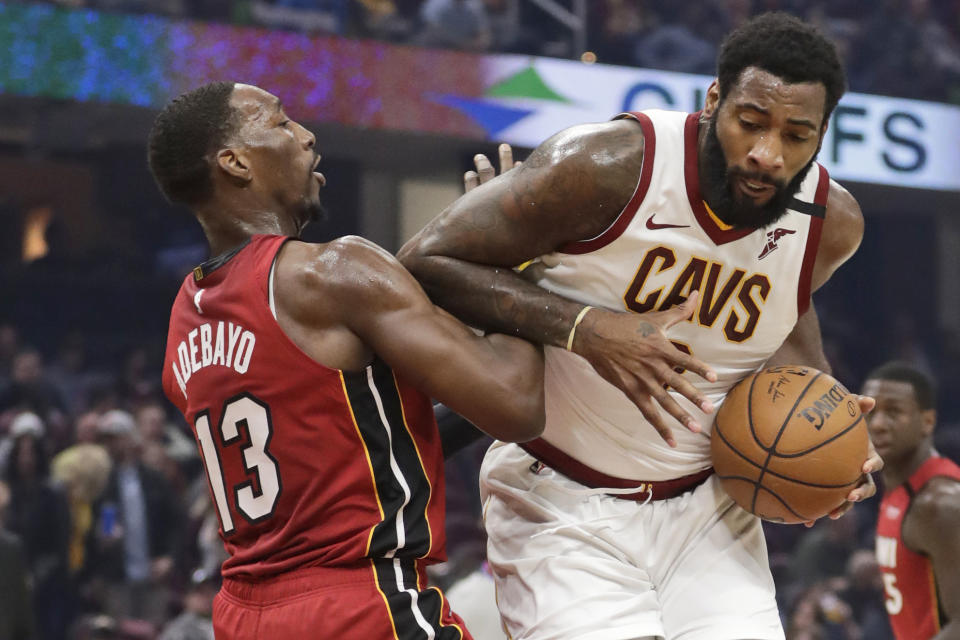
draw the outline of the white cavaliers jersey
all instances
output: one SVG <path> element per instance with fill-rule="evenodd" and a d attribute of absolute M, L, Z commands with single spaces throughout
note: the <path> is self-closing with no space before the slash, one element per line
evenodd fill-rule
<path fill-rule="evenodd" d="M 813 163 L 785 216 L 768 228 L 734 230 L 717 219 L 704 204 L 699 187 L 697 155 L 698 114 L 654 110 L 628 114 L 643 130 L 646 143 L 641 173 L 634 196 L 610 227 L 597 237 L 572 244 L 535 260 L 526 273 L 539 285 L 561 295 L 599 308 L 640 313 L 665 309 L 683 302 L 692 290 L 700 289 L 700 303 L 692 318 L 667 330 L 667 338 L 714 368 L 719 378 L 714 384 L 688 371 L 686 377 L 718 407 L 731 386 L 762 365 L 781 345 L 809 304 L 811 275 L 819 241 L 829 184 L 826 170 Z M 666 419 L 672 422 L 677 448 L 670 447 L 621 391 L 601 378 L 585 359 L 559 348 L 546 347 L 546 427 L 542 438 L 565 454 L 603 474 L 619 478 L 652 481 L 673 479 L 711 467 L 709 434 L 713 419 L 674 391 L 672 395 L 703 427 L 704 433 L 694 435 L 661 409 Z"/>

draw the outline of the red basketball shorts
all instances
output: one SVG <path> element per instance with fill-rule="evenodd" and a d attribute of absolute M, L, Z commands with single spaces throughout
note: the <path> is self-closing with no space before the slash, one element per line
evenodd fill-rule
<path fill-rule="evenodd" d="M 355 568 L 308 568 L 261 582 L 226 579 L 214 602 L 213 619 L 216 640 L 282 640 L 289 639 L 346 640 L 358 639 L 371 640 L 472 640 L 461 619 L 451 612 L 444 596 L 437 588 L 421 588 L 426 582 L 424 571 L 416 567 L 413 560 L 385 559 L 373 561 Z"/>

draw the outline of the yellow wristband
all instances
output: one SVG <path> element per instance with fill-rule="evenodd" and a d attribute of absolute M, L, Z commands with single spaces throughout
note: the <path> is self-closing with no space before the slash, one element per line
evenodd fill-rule
<path fill-rule="evenodd" d="M 576 318 L 571 328 L 565 349 L 571 352 L 576 330 L 588 311 L 595 307 L 588 305 L 581 309 Z"/>

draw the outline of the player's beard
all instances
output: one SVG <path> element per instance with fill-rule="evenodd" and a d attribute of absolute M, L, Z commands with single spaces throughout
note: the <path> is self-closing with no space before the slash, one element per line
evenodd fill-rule
<path fill-rule="evenodd" d="M 772 225 L 785 215 L 787 206 L 798 191 L 817 154 L 788 182 L 777 180 L 762 172 L 750 172 L 738 167 L 730 167 L 716 132 L 717 111 L 708 124 L 703 150 L 705 170 L 700 177 L 703 196 L 713 212 L 725 223 L 736 228 L 762 228 Z M 766 203 L 758 205 L 736 187 L 736 181 L 741 178 L 750 179 L 773 185 L 775 189 L 773 196 Z"/>

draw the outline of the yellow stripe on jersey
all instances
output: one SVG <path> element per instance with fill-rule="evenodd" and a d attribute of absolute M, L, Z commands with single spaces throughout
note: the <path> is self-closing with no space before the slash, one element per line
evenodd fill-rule
<path fill-rule="evenodd" d="M 712 210 L 705 200 L 703 202 L 705 209 L 711 218 L 714 222 L 721 230 L 726 231 L 733 229 L 733 226 L 727 224 L 720 219 Z"/>
<path fill-rule="evenodd" d="M 399 640 L 396 629 L 396 625 L 394 621 L 393 613 L 386 595 L 381 588 L 376 564 L 374 559 L 370 559 L 371 565 L 374 575 L 374 583 L 384 603 L 390 622 L 394 640 Z"/>

